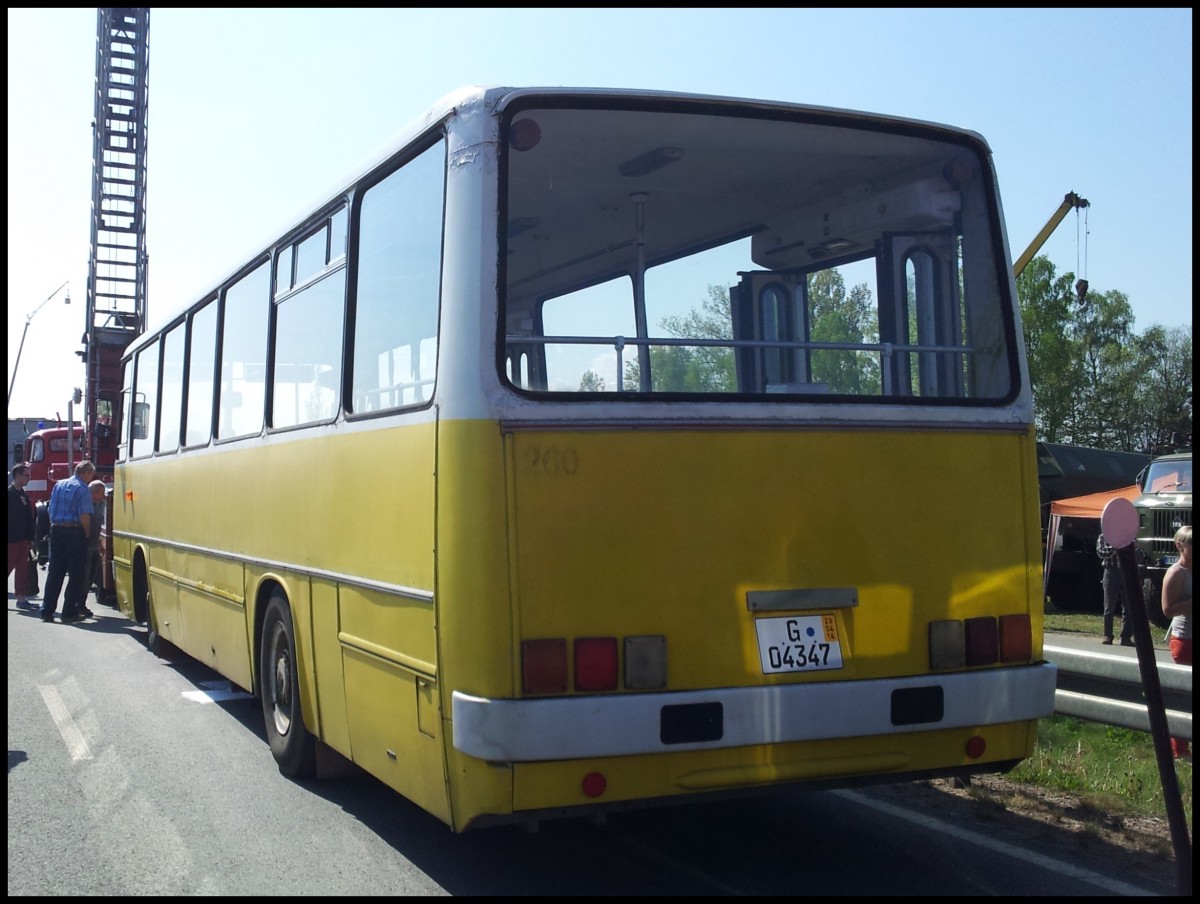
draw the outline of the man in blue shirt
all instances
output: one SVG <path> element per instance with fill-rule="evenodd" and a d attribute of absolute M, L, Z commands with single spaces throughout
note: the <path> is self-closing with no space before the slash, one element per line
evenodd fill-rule
<path fill-rule="evenodd" d="M 92 461 L 85 460 L 78 463 L 71 478 L 57 482 L 52 490 L 49 506 L 50 526 L 49 561 L 41 611 L 42 622 L 53 622 L 64 577 L 68 578 L 60 622 L 66 624 L 78 622 L 91 615 L 84 605 L 87 593 L 88 540 L 93 509 L 89 484 L 96 472 Z"/>

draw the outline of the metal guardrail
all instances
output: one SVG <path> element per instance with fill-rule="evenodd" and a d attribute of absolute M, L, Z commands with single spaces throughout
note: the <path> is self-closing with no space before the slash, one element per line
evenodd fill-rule
<path fill-rule="evenodd" d="M 1138 660 L 1134 657 L 1098 652 L 1088 652 L 1048 644 L 1044 645 L 1044 657 L 1058 666 L 1058 674 L 1054 713 L 1106 724 L 1150 732 L 1150 723 L 1148 709 L 1143 692 Z M 1157 666 L 1169 731 L 1172 736 L 1192 740 L 1192 668 L 1188 666 L 1158 661 Z"/>

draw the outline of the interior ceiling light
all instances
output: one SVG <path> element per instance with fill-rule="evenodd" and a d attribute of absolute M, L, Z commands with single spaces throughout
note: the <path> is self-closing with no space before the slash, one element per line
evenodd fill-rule
<path fill-rule="evenodd" d="M 854 242 L 850 240 L 842 238 L 835 238 L 827 241 L 810 249 L 809 253 L 814 258 L 822 258 L 833 254 L 837 254 L 849 250 L 855 246 Z"/>

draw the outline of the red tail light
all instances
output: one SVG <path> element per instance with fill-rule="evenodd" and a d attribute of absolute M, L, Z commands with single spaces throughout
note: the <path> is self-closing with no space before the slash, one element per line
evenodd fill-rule
<path fill-rule="evenodd" d="M 999 635 L 1000 657 L 1001 662 L 1028 661 L 1032 656 L 1032 635 L 1031 620 L 1028 614 L 1001 616 L 999 620 Z"/>
<path fill-rule="evenodd" d="M 527 640 L 522 642 L 522 682 L 524 694 L 540 694 L 563 693 L 567 690 L 567 650 L 565 638 L 550 638 L 546 639 Z"/>
<path fill-rule="evenodd" d="M 617 641 L 615 637 L 575 638 L 574 645 L 574 686 L 576 691 L 592 691 L 613 690 L 617 687 L 618 667 Z"/>
<path fill-rule="evenodd" d="M 997 620 L 991 616 L 965 619 L 966 662 L 968 666 L 984 665 L 996 663 L 998 659 L 998 635 Z"/>

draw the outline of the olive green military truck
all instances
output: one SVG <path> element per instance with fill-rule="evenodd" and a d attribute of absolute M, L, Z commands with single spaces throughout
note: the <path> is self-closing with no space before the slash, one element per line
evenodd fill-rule
<path fill-rule="evenodd" d="M 1136 552 L 1147 611 L 1156 624 L 1165 625 L 1166 621 L 1162 614 L 1160 601 L 1163 578 L 1168 567 L 1177 561 L 1178 554 L 1173 537 L 1180 526 L 1192 524 L 1192 453 L 1188 451 L 1160 456 L 1154 459 L 1139 476 L 1138 482 L 1142 492 L 1133 503 L 1140 517 L 1136 540 Z"/>

